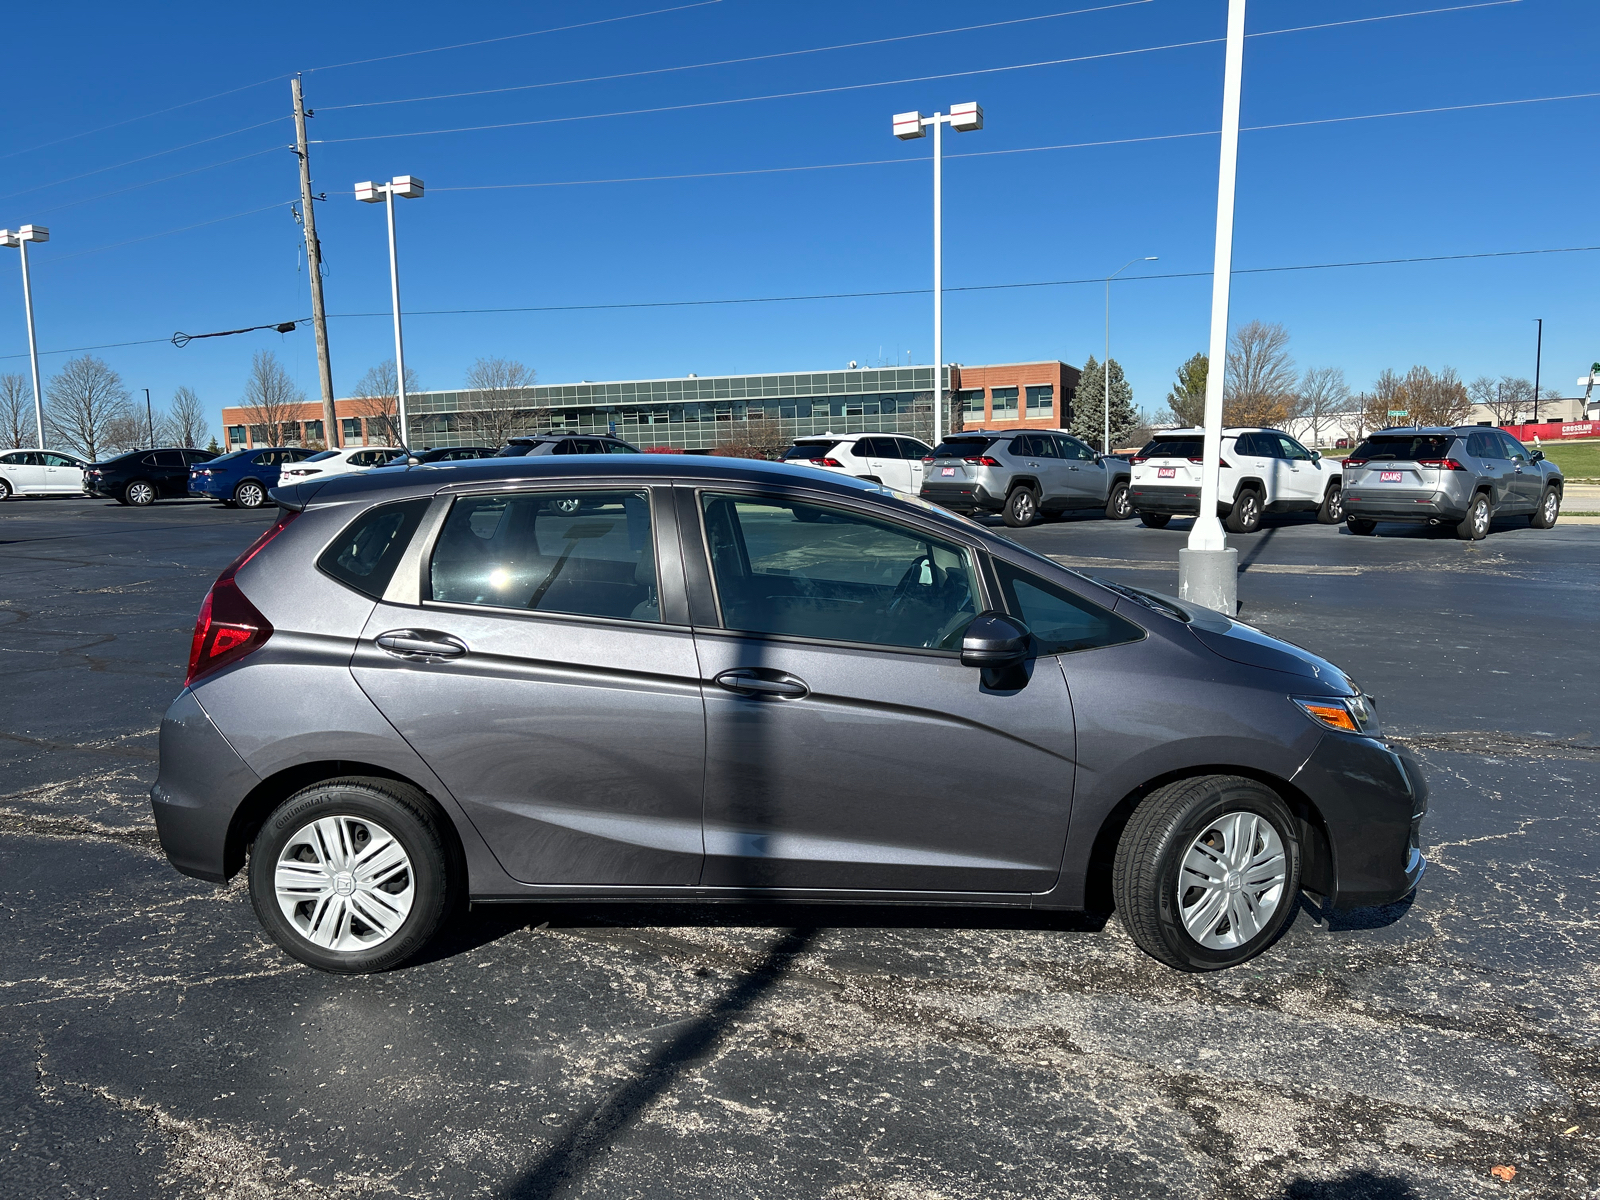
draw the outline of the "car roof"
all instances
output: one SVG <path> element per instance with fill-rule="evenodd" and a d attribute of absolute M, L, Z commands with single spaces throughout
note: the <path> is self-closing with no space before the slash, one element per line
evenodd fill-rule
<path fill-rule="evenodd" d="M 1424 435 L 1441 436 L 1447 434 L 1455 434 L 1476 431 L 1480 428 L 1493 428 L 1489 427 L 1468 426 L 1464 427 L 1442 426 L 1393 426 L 1371 431 L 1366 438 L 1385 434 Z"/>
<path fill-rule="evenodd" d="M 1160 431 L 1152 434 L 1150 440 L 1154 442 L 1163 438 L 1181 436 L 1186 437 L 1203 436 L 1205 431 L 1202 427 L 1189 427 Z M 1285 432 L 1272 427 L 1250 426 L 1226 427 L 1222 430 L 1221 436 L 1228 437 L 1247 432 Z"/>

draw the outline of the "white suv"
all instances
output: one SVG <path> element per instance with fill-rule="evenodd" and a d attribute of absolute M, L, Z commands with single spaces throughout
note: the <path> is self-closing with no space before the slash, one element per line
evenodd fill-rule
<path fill-rule="evenodd" d="M 839 435 L 828 433 L 797 438 L 782 460 L 791 465 L 812 467 L 871 480 L 892 489 L 916 495 L 920 492 L 925 472 L 924 459 L 931 459 L 934 450 L 919 440 L 908 436 L 877 433 Z"/>
<path fill-rule="evenodd" d="M 1256 532 L 1266 513 L 1314 512 L 1323 524 L 1338 524 L 1343 520 L 1341 463 L 1306 448 L 1287 434 L 1273 428 L 1230 428 L 1222 431 L 1218 513 L 1231 533 Z M 1173 516 L 1198 515 L 1201 474 L 1203 429 L 1179 429 L 1157 435 L 1133 459 L 1130 500 L 1146 526 L 1164 528 Z"/>

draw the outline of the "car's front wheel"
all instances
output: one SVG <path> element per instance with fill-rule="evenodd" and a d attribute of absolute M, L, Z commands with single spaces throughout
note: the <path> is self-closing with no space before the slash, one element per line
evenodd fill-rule
<path fill-rule="evenodd" d="M 252 480 L 247 480 L 238 485 L 233 496 L 234 503 L 241 508 L 252 509 L 260 507 L 265 501 L 267 497 L 266 490 L 259 482 Z"/>
<path fill-rule="evenodd" d="M 1560 493 L 1554 488 L 1548 488 L 1541 499 L 1539 506 L 1530 520 L 1531 527 L 1541 529 L 1548 529 L 1556 526 L 1560 509 Z"/>
<path fill-rule="evenodd" d="M 135 480 L 127 485 L 122 496 L 126 504 L 140 507 L 147 506 L 153 503 L 157 497 L 156 488 L 145 480 Z"/>
<path fill-rule="evenodd" d="M 1114 485 L 1107 501 L 1105 512 L 1107 518 L 1115 520 L 1125 520 L 1134 515 L 1127 482 L 1119 482 Z"/>
<path fill-rule="evenodd" d="M 252 904 L 264 929 L 291 956 L 318 969 L 342 973 L 369 973 L 397 967 L 420 951 L 439 930 L 465 883 L 441 816 L 425 796 L 405 784 L 386 779 L 352 777 L 322 782 L 289 797 L 267 819 L 256 837 L 248 869 Z"/>
<path fill-rule="evenodd" d="M 1039 509 L 1038 499 L 1032 489 L 1026 486 L 1018 486 L 1012 490 L 1006 501 L 1003 512 L 1003 518 L 1006 525 L 1015 528 L 1031 526 L 1038 517 Z"/>
<path fill-rule="evenodd" d="M 1151 792 L 1134 812 L 1118 844 L 1113 873 L 1113 896 L 1121 923 L 1138 946 L 1164 964 L 1188 971 L 1218 970 L 1250 960 L 1272 943 L 1292 917 L 1299 892 L 1301 861 L 1294 817 L 1277 794 L 1256 780 L 1231 776 L 1208 776 L 1177 781 Z"/>
<path fill-rule="evenodd" d="M 8 481 L 0 478 L 0 503 L 12 497 L 12 489 Z"/>
<path fill-rule="evenodd" d="M 1327 490 L 1323 501 L 1317 511 L 1317 519 L 1319 523 L 1331 525 L 1340 524 L 1344 518 L 1342 499 L 1342 487 L 1338 484 L 1332 484 Z"/>

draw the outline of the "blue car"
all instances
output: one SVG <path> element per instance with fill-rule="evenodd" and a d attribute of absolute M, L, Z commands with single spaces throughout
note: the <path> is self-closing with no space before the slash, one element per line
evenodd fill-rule
<path fill-rule="evenodd" d="M 189 496 L 215 499 L 226 505 L 255 509 L 267 502 L 269 490 L 277 486 L 282 467 L 309 457 L 314 451 L 296 447 L 272 447 L 234 451 L 190 469 L 188 487 Z"/>

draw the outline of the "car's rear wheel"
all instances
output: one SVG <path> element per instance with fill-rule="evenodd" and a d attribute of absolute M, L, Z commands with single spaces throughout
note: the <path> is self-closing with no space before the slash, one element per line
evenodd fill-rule
<path fill-rule="evenodd" d="M 1461 540 L 1480 540 L 1487 536 L 1491 521 L 1491 513 L 1487 495 L 1480 492 L 1473 497 L 1465 516 L 1455 527 L 1455 536 Z"/>
<path fill-rule="evenodd" d="M 0 478 L 0 502 L 9 499 L 12 495 L 12 488 L 6 480 Z"/>
<path fill-rule="evenodd" d="M 1256 956 L 1276 939 L 1293 915 L 1299 891 L 1301 863 L 1294 818 L 1278 795 L 1252 778 L 1209 776 L 1178 781 L 1154 791 L 1138 806 L 1120 838 L 1113 871 L 1113 893 L 1119 919 L 1135 943 L 1157 960 L 1181 970 L 1204 971 L 1234 966 Z"/>
<path fill-rule="evenodd" d="M 1030 486 L 1020 485 L 1012 489 L 1007 498 L 1003 511 L 1003 518 L 1006 525 L 1015 528 L 1022 528 L 1032 525 L 1038 516 L 1039 508 L 1038 498 Z"/>
<path fill-rule="evenodd" d="M 1339 484 L 1335 483 L 1329 486 L 1325 494 L 1324 499 L 1317 512 L 1317 520 L 1323 524 L 1333 525 L 1341 523 L 1344 518 L 1342 499 L 1342 489 Z"/>
<path fill-rule="evenodd" d="M 1134 515 L 1127 483 L 1120 482 L 1114 484 L 1105 509 L 1105 516 L 1110 519 L 1117 520 L 1125 520 Z"/>
<path fill-rule="evenodd" d="M 233 497 L 234 503 L 241 508 L 252 509 L 260 507 L 266 500 L 267 496 L 265 488 L 259 482 L 252 480 L 246 480 L 236 487 Z"/>
<path fill-rule="evenodd" d="M 1377 524 L 1375 520 L 1351 516 L 1347 518 L 1345 524 L 1349 531 L 1353 534 L 1364 536 L 1374 535 Z"/>
<path fill-rule="evenodd" d="M 1155 529 L 1162 529 L 1167 527 L 1171 519 L 1171 514 L 1154 512 L 1139 512 L 1140 521 L 1146 526 Z"/>
<path fill-rule="evenodd" d="M 322 782 L 289 797 L 265 820 L 252 849 L 248 873 L 252 904 L 264 929 L 290 956 L 318 969 L 342 973 L 368 973 L 397 967 L 421 950 L 439 929 L 455 903 L 464 879 L 443 826 L 444 819 L 422 793 L 393 780 L 355 777 Z"/>
<path fill-rule="evenodd" d="M 1230 532 L 1241 534 L 1253 533 L 1260 528 L 1262 516 L 1262 502 L 1259 492 L 1247 489 L 1238 495 L 1224 522 Z"/>
<path fill-rule="evenodd" d="M 1548 488 L 1541 499 L 1540 503 L 1530 521 L 1532 528 L 1547 529 L 1554 527 L 1558 520 L 1560 508 L 1560 493 L 1554 488 Z"/>
<path fill-rule="evenodd" d="M 123 492 L 124 502 L 130 505 L 140 507 L 147 506 L 153 503 L 157 497 L 156 488 L 145 480 L 136 480 L 127 484 Z"/>

